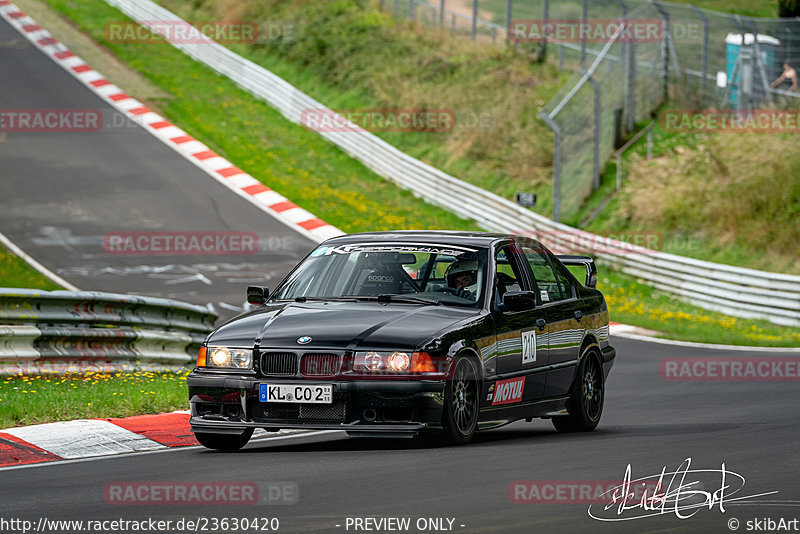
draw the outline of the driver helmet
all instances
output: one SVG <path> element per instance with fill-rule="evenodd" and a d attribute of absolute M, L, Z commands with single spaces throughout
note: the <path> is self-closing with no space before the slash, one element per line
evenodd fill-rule
<path fill-rule="evenodd" d="M 456 289 L 458 278 L 464 275 L 471 275 L 471 281 L 465 285 L 468 286 L 474 285 L 478 279 L 478 262 L 475 260 L 455 260 L 447 269 L 445 276 L 449 287 Z"/>

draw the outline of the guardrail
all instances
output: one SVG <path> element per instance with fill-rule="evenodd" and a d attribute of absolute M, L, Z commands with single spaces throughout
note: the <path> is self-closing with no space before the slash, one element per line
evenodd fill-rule
<path fill-rule="evenodd" d="M 375 172 L 430 202 L 476 222 L 488 230 L 519 233 L 537 238 L 558 253 L 590 253 L 625 273 L 635 276 L 662 290 L 704 307 L 740 317 L 765 318 L 777 324 L 800 326 L 800 277 L 740 268 L 663 253 L 590 234 L 550 220 L 499 196 L 462 181 L 402 152 L 376 136 L 352 125 L 353 131 L 318 133 L 323 137 L 366 165 Z M 277 109 L 290 121 L 300 123 L 301 111 L 309 109 L 332 111 L 271 72 L 218 44 L 173 44 L 176 48 L 228 78 Z M 136 21 L 181 21 L 179 17 L 148 0 L 105 0 Z"/>
<path fill-rule="evenodd" d="M 200 344 L 213 327 L 217 315 L 204 307 L 168 299 L 86 291 L 41 291 L 29 289 L 0 288 L 0 367 L 8 363 L 101 362 L 136 362 L 178 364 L 190 363 L 195 357 Z"/>

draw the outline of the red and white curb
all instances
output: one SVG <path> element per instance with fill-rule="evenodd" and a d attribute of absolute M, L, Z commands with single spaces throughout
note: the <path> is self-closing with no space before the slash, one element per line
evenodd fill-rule
<path fill-rule="evenodd" d="M 190 430 L 188 411 L 121 418 L 87 419 L 59 422 L 0 430 L 0 468 L 63 460 L 70 460 L 163 450 L 173 448 L 199 445 Z M 285 430 L 269 433 L 258 428 L 253 436 L 281 437 L 290 434 L 307 434 L 302 430 Z"/>
<path fill-rule="evenodd" d="M 222 157 L 205 145 L 121 90 L 68 49 L 9 0 L 0 0 L 0 15 L 22 34 L 35 46 L 80 81 L 88 88 L 132 121 L 139 125 L 218 181 L 280 221 L 316 242 L 344 234 L 340 230 L 318 218 L 260 182 Z"/>

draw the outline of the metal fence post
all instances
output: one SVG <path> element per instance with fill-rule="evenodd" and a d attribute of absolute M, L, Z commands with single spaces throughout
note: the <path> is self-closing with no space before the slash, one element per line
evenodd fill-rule
<path fill-rule="evenodd" d="M 663 36 L 661 42 L 661 46 L 663 57 L 662 77 L 663 79 L 663 98 L 665 101 L 668 97 L 669 67 L 669 43 L 670 27 L 669 14 L 654 0 L 649 0 L 662 17 L 664 30 Z"/>
<path fill-rule="evenodd" d="M 585 37 L 585 33 L 581 30 L 581 40 L 580 63 L 580 67 L 585 68 L 586 50 L 587 45 Z M 588 0 L 583 0 L 582 5 L 582 27 L 585 27 L 587 25 L 588 17 Z"/>
<path fill-rule="evenodd" d="M 412 22 L 415 18 L 415 11 L 416 9 L 415 0 L 409 0 L 408 17 Z"/>
<path fill-rule="evenodd" d="M 761 53 L 758 37 L 760 34 L 758 28 L 752 20 L 749 21 L 752 27 L 753 36 L 754 40 L 753 44 L 755 65 L 758 69 L 759 75 L 761 82 L 762 89 L 764 93 L 764 97 L 768 104 L 772 103 L 772 93 L 771 93 L 764 66 L 763 57 Z"/>
<path fill-rule="evenodd" d="M 439 19 L 439 23 L 440 27 L 444 27 L 444 22 L 445 4 L 446 0 L 440 0 Z"/>
<path fill-rule="evenodd" d="M 538 60 L 542 62 L 546 61 L 547 51 L 547 38 L 545 34 L 543 37 L 543 42 L 539 54 Z M 543 9 L 543 23 L 542 27 L 545 27 L 549 19 L 549 0 L 544 0 Z"/>
<path fill-rule="evenodd" d="M 399 0 L 394 0 L 393 7 L 393 17 L 395 17 L 396 19 L 399 9 Z"/>
<path fill-rule="evenodd" d="M 478 8 L 478 0 L 473 0 L 472 7 L 472 25 L 471 32 L 472 40 L 476 40 L 477 30 Z"/>
<path fill-rule="evenodd" d="M 593 135 L 594 139 L 593 154 L 593 189 L 598 189 L 600 185 L 600 134 L 601 112 L 601 92 L 599 84 L 594 78 L 593 75 L 589 75 L 588 80 L 592 85 L 594 92 L 594 124 Z"/>
<path fill-rule="evenodd" d="M 553 220 L 560 223 L 560 201 L 561 163 L 561 153 L 562 133 L 560 128 L 547 113 L 541 112 L 538 117 L 554 132 L 554 147 L 553 170 Z"/>
<path fill-rule="evenodd" d="M 700 85 L 700 104 L 702 107 L 705 103 L 705 90 L 707 81 L 708 65 L 709 28 L 709 23 L 708 19 L 702 10 L 693 5 L 690 6 L 697 15 L 702 21 L 704 29 L 702 51 L 702 69 Z"/>
<path fill-rule="evenodd" d="M 629 57 L 634 46 L 633 39 L 627 40 L 623 38 L 621 42 L 624 51 L 620 54 L 625 76 L 626 85 L 625 110 L 626 124 L 625 128 L 626 132 L 632 132 L 634 124 L 634 109 L 635 87 L 634 80 L 630 69 L 633 65 L 633 60 Z M 622 26 L 624 32 L 628 27 L 627 17 L 628 9 L 626 4 L 621 0 L 613 0 L 621 7 L 622 13 Z"/>
<path fill-rule="evenodd" d="M 512 30 L 511 25 L 511 21 L 513 5 L 513 0 L 507 0 L 506 11 L 506 33 L 507 31 L 506 39 L 507 43 L 511 41 L 511 34 Z"/>
<path fill-rule="evenodd" d="M 745 111 L 749 111 L 753 110 L 755 101 L 753 93 L 753 71 L 754 49 L 750 46 L 746 46 L 743 44 L 739 51 L 741 65 L 737 95 L 737 110 Z"/>

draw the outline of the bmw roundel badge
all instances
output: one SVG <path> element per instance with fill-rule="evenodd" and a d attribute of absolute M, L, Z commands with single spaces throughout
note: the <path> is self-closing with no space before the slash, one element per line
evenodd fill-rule
<path fill-rule="evenodd" d="M 298 344 L 307 344 L 313 339 L 309 336 L 303 336 L 301 337 L 300 337 L 296 340 Z"/>

